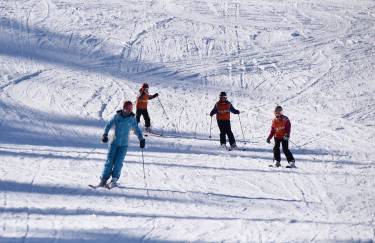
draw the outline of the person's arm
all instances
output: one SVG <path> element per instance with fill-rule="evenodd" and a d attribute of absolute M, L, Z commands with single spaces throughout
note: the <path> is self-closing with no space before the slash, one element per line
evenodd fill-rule
<path fill-rule="evenodd" d="M 109 131 L 114 124 L 115 122 L 116 114 L 115 117 L 114 115 L 106 125 L 104 129 L 104 134 L 108 134 L 109 132 Z"/>
<path fill-rule="evenodd" d="M 144 93 L 142 92 L 136 97 L 138 97 L 137 100 L 140 101 L 142 100 Z"/>
<path fill-rule="evenodd" d="M 158 93 L 154 93 L 156 94 L 149 96 L 149 98 L 147 99 L 151 100 L 157 97 L 158 97 Z"/>
<path fill-rule="evenodd" d="M 268 138 L 272 138 L 274 136 L 275 132 L 274 124 L 272 124 L 270 134 L 269 132 Z"/>
<path fill-rule="evenodd" d="M 291 131 L 291 123 L 289 119 L 287 119 L 285 123 L 285 133 L 289 135 L 290 135 Z"/>
<path fill-rule="evenodd" d="M 240 114 L 240 112 L 234 108 L 232 104 L 230 106 L 230 111 L 234 114 Z"/>
<path fill-rule="evenodd" d="M 133 119 L 133 125 L 132 125 L 135 132 L 140 142 L 142 140 L 143 138 L 144 140 L 143 135 L 140 129 L 136 120 L 137 119 Z"/>
<path fill-rule="evenodd" d="M 216 104 L 215 105 L 213 109 L 210 113 L 210 115 L 211 117 L 217 113 L 218 111 Z"/>

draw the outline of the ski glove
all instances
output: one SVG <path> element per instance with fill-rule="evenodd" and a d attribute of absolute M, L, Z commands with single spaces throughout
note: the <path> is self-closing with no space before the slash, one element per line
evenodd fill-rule
<path fill-rule="evenodd" d="M 155 92 L 154 97 L 158 97 L 158 93 L 156 93 Z"/>
<path fill-rule="evenodd" d="M 270 143 L 271 138 L 269 136 L 266 141 L 269 145 Z"/>
<path fill-rule="evenodd" d="M 140 142 L 140 148 L 142 148 L 142 150 L 145 146 L 145 139 L 142 139 Z"/>
<path fill-rule="evenodd" d="M 212 117 L 214 115 L 212 111 L 211 110 L 210 116 Z"/>
<path fill-rule="evenodd" d="M 238 114 L 239 116 L 240 112 L 239 109 L 238 111 L 237 109 L 236 114 Z"/>
<path fill-rule="evenodd" d="M 285 141 L 289 141 L 290 135 L 288 134 L 286 134 L 284 138 Z"/>
<path fill-rule="evenodd" d="M 108 141 L 108 134 L 103 134 L 102 141 L 103 143 L 107 143 Z"/>

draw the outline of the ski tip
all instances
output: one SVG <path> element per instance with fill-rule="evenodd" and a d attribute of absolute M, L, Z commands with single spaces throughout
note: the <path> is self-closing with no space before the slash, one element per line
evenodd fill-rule
<path fill-rule="evenodd" d="M 88 185 L 90 188 L 95 189 L 96 189 L 96 187 L 92 185 Z"/>

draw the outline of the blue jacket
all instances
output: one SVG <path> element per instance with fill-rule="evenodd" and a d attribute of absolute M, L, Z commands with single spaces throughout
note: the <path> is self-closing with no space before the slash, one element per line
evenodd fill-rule
<path fill-rule="evenodd" d="M 143 136 L 138 126 L 134 113 L 132 112 L 128 115 L 126 115 L 122 110 L 118 110 L 116 115 L 114 115 L 110 121 L 107 124 L 104 129 L 104 134 L 108 134 L 109 130 L 114 126 L 114 132 L 109 143 L 113 145 L 122 146 L 128 146 L 129 144 L 129 133 L 131 129 L 134 130 L 139 140 L 143 140 Z"/>

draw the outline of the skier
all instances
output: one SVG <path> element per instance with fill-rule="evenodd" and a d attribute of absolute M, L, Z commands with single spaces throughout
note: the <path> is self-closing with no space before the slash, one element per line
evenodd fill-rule
<path fill-rule="evenodd" d="M 114 126 L 114 133 L 108 146 L 107 158 L 100 178 L 101 180 L 98 187 L 103 187 L 107 185 L 107 181 L 112 174 L 112 179 L 108 186 L 110 188 L 118 186 L 117 182 L 120 176 L 123 163 L 128 148 L 129 142 L 129 132 L 132 128 L 137 135 L 140 142 L 140 147 L 143 149 L 145 146 L 145 140 L 137 124 L 134 113 L 132 112 L 133 106 L 131 101 L 125 101 L 123 105 L 123 109 L 118 111 L 107 124 L 104 129 L 104 133 L 102 138 L 102 142 L 107 143 L 108 141 L 108 133 L 110 129 Z"/>
<path fill-rule="evenodd" d="M 220 132 L 220 143 L 222 147 L 222 148 L 226 148 L 226 135 L 228 136 L 229 142 L 232 150 L 233 149 L 238 149 L 237 148 L 233 134 L 231 130 L 230 117 L 230 112 L 234 113 L 235 114 L 240 114 L 240 111 L 236 110 L 228 100 L 227 102 L 227 97 L 225 92 L 221 92 L 219 96 L 220 100 L 216 103 L 213 109 L 210 114 L 211 117 L 217 113 L 216 117 L 218 125 Z"/>
<path fill-rule="evenodd" d="M 282 145 L 283 151 L 286 157 L 290 167 L 295 167 L 295 161 L 293 156 L 288 147 L 288 143 L 290 136 L 291 128 L 291 124 L 287 116 L 282 115 L 282 106 L 276 106 L 274 110 L 275 117 L 273 119 L 270 133 L 266 141 L 268 143 L 270 143 L 271 138 L 274 137 L 274 142 L 275 142 L 273 150 L 274 156 L 274 160 L 276 160 L 275 166 L 278 167 L 281 165 L 280 162 L 281 158 L 280 157 L 280 142 Z"/>
<path fill-rule="evenodd" d="M 158 97 L 158 93 L 154 93 L 156 94 L 150 96 L 148 92 L 149 88 L 149 86 L 147 83 L 143 83 L 138 95 L 137 94 L 136 106 L 137 110 L 136 111 L 136 116 L 137 124 L 138 122 L 139 124 L 141 115 L 142 115 L 145 121 L 145 131 L 151 133 L 152 133 L 151 129 L 150 128 L 151 122 L 150 124 L 150 119 L 147 108 L 148 100 L 154 99 L 154 98 Z"/>

